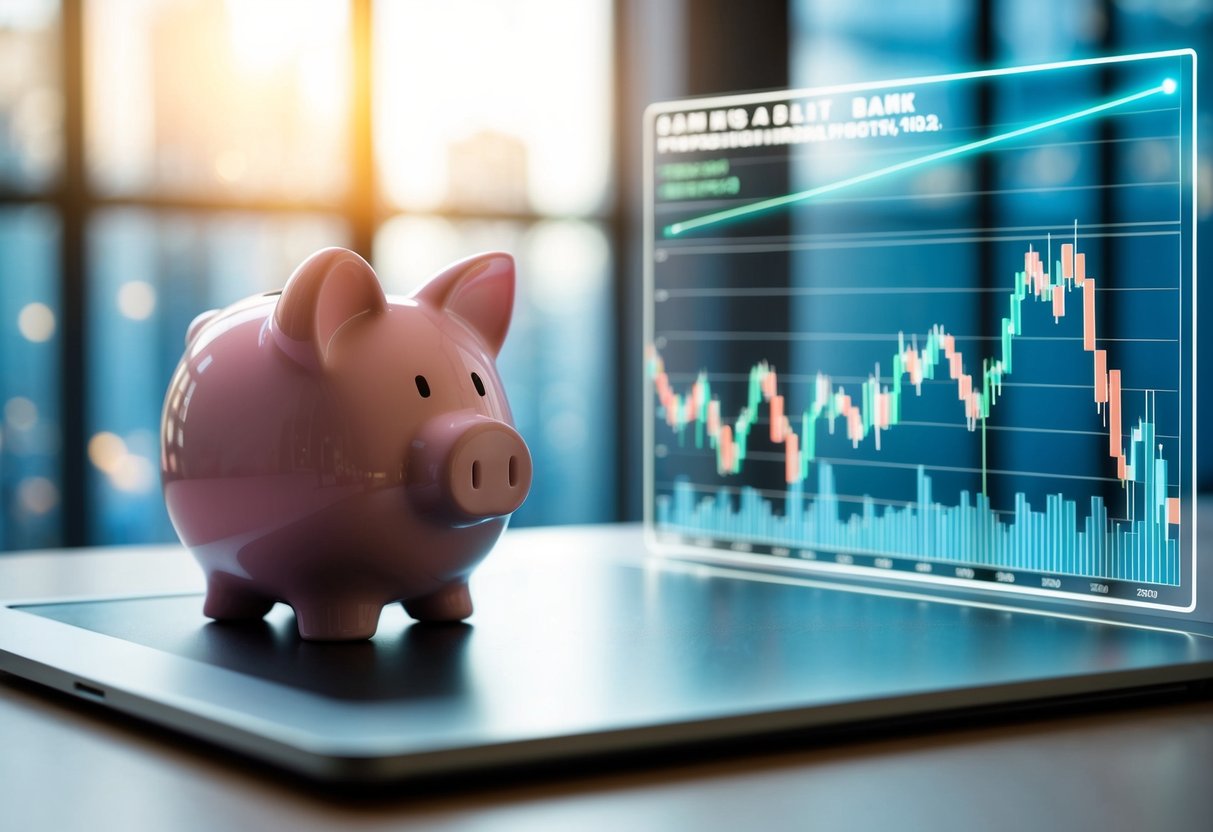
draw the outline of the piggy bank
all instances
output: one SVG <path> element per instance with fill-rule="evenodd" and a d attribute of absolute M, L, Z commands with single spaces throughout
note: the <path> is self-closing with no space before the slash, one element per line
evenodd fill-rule
<path fill-rule="evenodd" d="M 294 609 L 301 638 L 317 640 L 363 639 L 374 635 L 383 606 L 398 601 L 418 621 L 459 621 L 472 613 L 467 577 L 494 544 L 529 491 L 533 462 L 515 427 L 495 363 L 511 318 L 515 280 L 513 259 L 505 253 L 480 254 L 452 265 L 408 298 L 387 298 L 372 268 L 354 252 L 332 247 L 313 254 L 292 274 L 282 291 L 259 295 L 197 317 L 188 330 L 185 352 L 167 391 L 162 421 L 161 464 L 165 500 L 172 523 L 207 575 L 204 615 L 220 620 L 260 618 L 279 600 Z"/>

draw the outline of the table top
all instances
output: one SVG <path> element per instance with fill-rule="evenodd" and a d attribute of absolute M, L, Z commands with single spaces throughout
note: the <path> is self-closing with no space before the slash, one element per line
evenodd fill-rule
<path fill-rule="evenodd" d="M 453 783 L 355 793 L 328 790 L 103 709 L 0 674 L 0 824 L 6 828 L 97 827 L 134 829 L 351 828 L 597 829 L 760 828 L 1022 828 L 1207 829 L 1213 819 L 1213 699 L 1199 697 L 1133 702 L 961 721 L 916 728 L 804 738 L 775 746 L 753 743 L 646 758 L 567 765 L 556 772 L 487 776 Z M 0 556 L 0 594 L 13 598 L 199 590 L 203 579 L 189 555 L 178 547 L 138 547 Z M 493 557 L 555 544 L 574 530 L 511 530 Z"/>

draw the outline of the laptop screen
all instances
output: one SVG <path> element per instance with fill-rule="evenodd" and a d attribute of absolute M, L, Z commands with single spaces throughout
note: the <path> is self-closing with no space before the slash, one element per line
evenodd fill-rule
<path fill-rule="evenodd" d="M 769 92 L 656 104 L 646 114 L 646 517 L 654 546 L 761 567 L 801 569 L 845 579 L 911 583 L 924 590 L 977 592 L 1007 603 L 1079 605 L 1102 612 L 1185 614 L 1197 609 L 1194 491 L 1195 54 L 1183 51 L 815 89 Z"/>

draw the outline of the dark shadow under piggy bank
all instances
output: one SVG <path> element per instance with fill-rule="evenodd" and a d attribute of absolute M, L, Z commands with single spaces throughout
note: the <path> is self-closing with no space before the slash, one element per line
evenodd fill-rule
<path fill-rule="evenodd" d="M 354 252 L 336 248 L 319 251 L 297 268 L 282 292 L 258 296 L 198 317 L 188 330 L 186 351 L 170 383 L 163 412 L 161 465 L 166 502 L 173 524 L 208 576 L 204 614 L 219 620 L 262 617 L 278 600 L 293 607 L 304 639 L 362 639 L 374 635 L 383 606 L 400 601 L 411 616 L 424 621 L 461 621 L 473 612 L 466 579 L 494 544 L 529 491 L 533 467 L 528 449 L 516 430 L 494 362 L 509 326 L 514 294 L 514 264 L 510 255 L 490 252 L 454 264 L 409 298 L 387 298 L 372 268 Z"/>

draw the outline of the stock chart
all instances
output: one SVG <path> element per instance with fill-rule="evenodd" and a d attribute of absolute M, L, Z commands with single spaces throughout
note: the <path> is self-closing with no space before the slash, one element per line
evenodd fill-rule
<path fill-rule="evenodd" d="M 1194 320 L 1194 55 L 1176 52 L 654 105 L 646 117 L 646 516 L 656 544 L 799 568 L 1066 599 L 1182 610 L 1194 607 L 1195 548 L 1192 535 Z"/>

